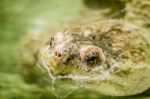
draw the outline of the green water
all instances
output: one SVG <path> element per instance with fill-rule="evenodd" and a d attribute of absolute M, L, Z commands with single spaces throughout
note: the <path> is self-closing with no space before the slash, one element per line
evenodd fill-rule
<path fill-rule="evenodd" d="M 34 31 L 51 27 L 57 26 L 57 25 L 70 20 L 77 16 L 80 12 L 82 7 L 82 1 L 80 0 L 27 0 L 0 0 L 0 99 L 56 99 L 55 95 L 51 92 L 50 88 L 46 87 L 47 88 L 43 88 L 35 84 L 29 84 L 25 83 L 18 72 L 18 64 L 20 52 L 21 42 L 20 44 L 21 38 L 21 37 L 27 33 L 27 32 Z M 66 98 L 71 99 L 85 99 L 83 98 L 90 99 L 143 99 L 150 99 L 149 94 L 150 93 L 146 93 L 141 95 L 129 97 L 112 97 L 102 96 L 97 93 L 87 91 L 83 90 L 77 90 L 73 93 L 71 94 Z"/>

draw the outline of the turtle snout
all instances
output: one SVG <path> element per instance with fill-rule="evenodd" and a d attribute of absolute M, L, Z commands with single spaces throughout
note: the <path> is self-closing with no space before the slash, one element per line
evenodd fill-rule
<path fill-rule="evenodd" d="M 62 53 L 57 51 L 55 51 L 55 58 L 57 59 L 61 59 L 62 57 Z"/>
<path fill-rule="evenodd" d="M 69 49 L 71 48 L 66 47 L 63 45 L 59 45 L 55 47 L 54 52 L 54 59 L 57 64 L 63 63 L 61 64 L 67 63 L 68 58 L 69 60 L 71 50 Z"/>

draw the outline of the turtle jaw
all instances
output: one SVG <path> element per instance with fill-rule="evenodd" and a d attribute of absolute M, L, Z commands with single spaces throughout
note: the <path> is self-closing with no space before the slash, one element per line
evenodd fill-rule
<path fill-rule="evenodd" d="M 70 79 L 74 81 L 80 81 L 87 82 L 97 80 L 104 80 L 104 75 L 107 74 L 108 74 L 108 71 L 107 70 L 102 67 L 104 66 L 91 67 L 93 68 L 88 69 L 84 66 L 85 64 L 80 63 L 80 67 L 79 64 L 68 64 L 70 65 L 62 64 L 58 64 L 52 59 L 53 60 L 49 60 L 50 64 L 48 66 L 50 72 L 53 77 L 60 79 Z"/>

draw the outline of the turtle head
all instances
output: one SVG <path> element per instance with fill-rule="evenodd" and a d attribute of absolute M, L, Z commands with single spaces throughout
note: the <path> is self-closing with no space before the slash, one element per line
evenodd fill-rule
<path fill-rule="evenodd" d="M 95 23 L 87 25 L 86 24 L 82 25 L 78 28 L 76 27 L 59 32 L 53 35 L 48 42 L 41 48 L 40 52 L 40 56 L 44 66 L 47 68 L 52 78 L 59 78 L 57 80 L 65 82 L 63 84 L 67 84 L 66 81 L 72 81 L 68 83 L 77 85 L 88 89 L 97 91 L 106 95 L 118 96 L 131 95 L 136 94 L 142 92 L 148 88 L 149 88 L 149 81 L 148 83 L 149 77 L 149 43 L 143 34 L 142 30 L 131 25 L 127 25 L 123 22 L 118 24 L 114 21 L 111 23 L 99 23 Z M 139 87 L 139 81 L 143 86 Z M 56 86 L 63 85 L 62 84 L 56 84 Z M 129 92 L 129 87 L 131 89 Z"/>
<path fill-rule="evenodd" d="M 52 75 L 56 77 L 67 77 L 71 75 L 74 76 L 93 76 L 98 75 L 103 71 L 106 66 L 104 66 L 106 62 L 105 62 L 106 60 L 105 55 L 103 51 L 100 47 L 93 43 L 92 42 L 90 38 L 86 36 L 81 33 L 80 34 L 76 33 L 71 33 L 67 31 L 63 32 L 59 32 L 52 36 L 51 37 L 49 41 L 41 50 L 41 57 L 44 63 L 50 70 Z"/>

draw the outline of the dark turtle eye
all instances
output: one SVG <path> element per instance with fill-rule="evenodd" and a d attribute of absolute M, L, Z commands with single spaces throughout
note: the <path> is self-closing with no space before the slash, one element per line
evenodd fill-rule
<path fill-rule="evenodd" d="M 101 61 L 100 57 L 98 52 L 91 52 L 87 54 L 84 61 L 88 64 L 87 65 L 93 66 L 99 64 Z"/>

